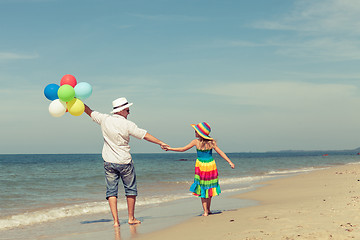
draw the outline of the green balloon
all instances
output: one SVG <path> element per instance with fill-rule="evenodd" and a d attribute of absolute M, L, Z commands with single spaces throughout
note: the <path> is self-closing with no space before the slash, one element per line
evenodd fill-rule
<path fill-rule="evenodd" d="M 58 90 L 58 95 L 59 99 L 65 102 L 68 102 L 72 100 L 75 96 L 75 91 L 73 87 L 69 85 L 65 84 L 66 85 L 62 85 Z"/>

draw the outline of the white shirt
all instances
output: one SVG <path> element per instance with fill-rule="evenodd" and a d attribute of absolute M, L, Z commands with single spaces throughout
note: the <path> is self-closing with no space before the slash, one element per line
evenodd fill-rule
<path fill-rule="evenodd" d="M 97 123 L 101 126 L 102 133 L 104 138 L 104 143 L 102 152 L 102 156 L 104 161 L 112 163 L 123 164 L 127 164 L 131 162 L 130 145 L 129 147 L 130 136 L 133 136 L 139 139 L 143 139 L 148 131 L 138 128 L 136 124 L 131 121 L 126 119 L 122 116 L 114 114 L 114 115 L 103 114 L 95 111 L 91 112 L 91 118 Z"/>

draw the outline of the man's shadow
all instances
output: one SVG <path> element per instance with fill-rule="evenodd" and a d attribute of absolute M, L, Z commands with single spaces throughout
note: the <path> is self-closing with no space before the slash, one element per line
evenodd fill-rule
<path fill-rule="evenodd" d="M 79 222 L 82 224 L 86 224 L 99 223 L 106 222 L 110 222 L 113 220 L 109 219 L 98 219 L 100 220 L 85 221 Z"/>

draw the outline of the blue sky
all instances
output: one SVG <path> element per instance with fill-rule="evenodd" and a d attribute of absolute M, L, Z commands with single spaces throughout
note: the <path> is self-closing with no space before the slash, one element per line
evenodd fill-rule
<path fill-rule="evenodd" d="M 84 114 L 78 118 L 68 114 L 59 118 L 52 117 L 48 111 L 49 101 L 44 97 L 43 90 L 48 83 L 59 83 L 62 75 L 73 74 L 79 82 L 89 82 L 93 87 L 93 95 L 85 101 L 92 108 L 101 112 L 111 112 L 111 101 L 124 95 L 133 104 L 129 118 L 158 138 L 173 146 L 183 146 L 195 137 L 190 124 L 205 121 L 212 127 L 212 134 L 224 152 L 273 151 L 281 150 L 350 149 L 359 147 L 360 117 L 360 2 L 356 0 L 261 0 L 257 1 L 223 0 L 181 0 L 126 1 L 74 0 L 0 0 L 0 84 L 1 115 L 0 122 L 1 142 L 0 153 L 101 153 L 102 137 L 99 127 Z M 131 143 L 133 152 L 160 152 L 159 147 L 147 142 L 133 139 Z"/>

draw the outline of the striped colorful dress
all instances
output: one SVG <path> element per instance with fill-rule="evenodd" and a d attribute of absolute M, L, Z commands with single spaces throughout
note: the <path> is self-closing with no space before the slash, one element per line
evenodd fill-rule
<path fill-rule="evenodd" d="M 195 166 L 195 172 L 194 183 L 191 185 L 190 190 L 194 195 L 203 198 L 209 198 L 217 195 L 221 193 L 220 187 L 218 183 L 218 173 L 215 161 L 212 156 L 212 149 L 208 150 L 201 150 L 197 149 L 197 158 Z"/>

